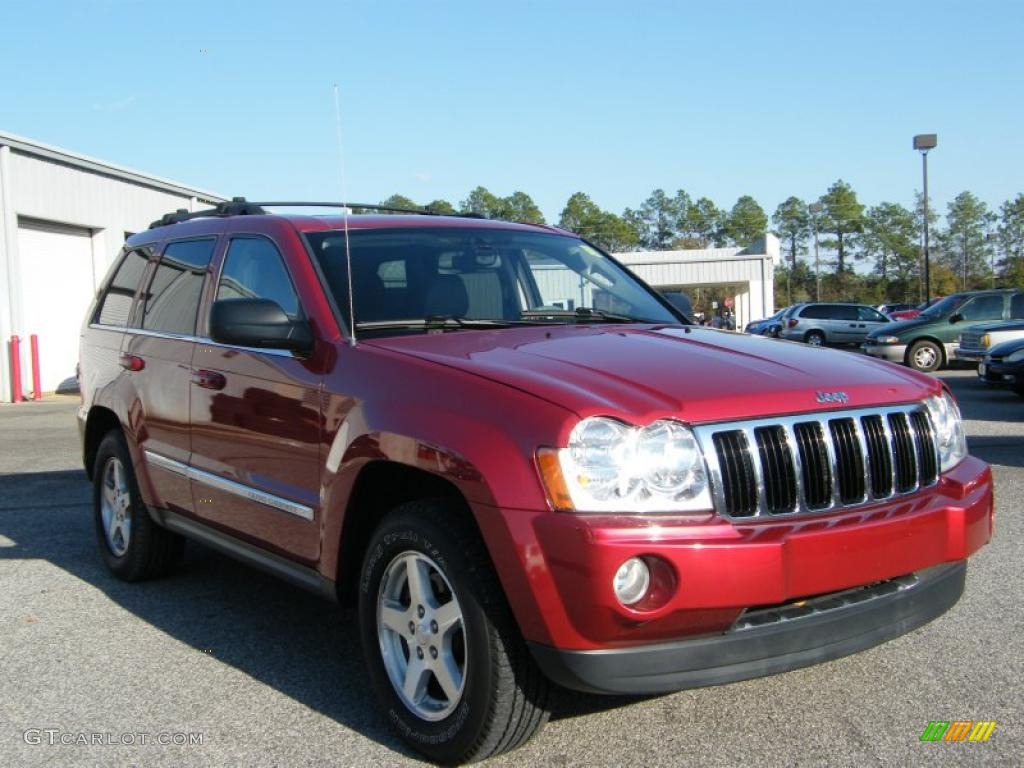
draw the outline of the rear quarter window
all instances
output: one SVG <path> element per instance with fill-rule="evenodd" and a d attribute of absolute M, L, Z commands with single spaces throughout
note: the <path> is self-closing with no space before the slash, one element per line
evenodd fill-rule
<path fill-rule="evenodd" d="M 128 251 L 117 268 L 100 301 L 95 320 L 98 324 L 116 327 L 127 327 L 130 317 L 135 295 L 144 276 L 146 268 L 153 250 L 149 245 Z"/>

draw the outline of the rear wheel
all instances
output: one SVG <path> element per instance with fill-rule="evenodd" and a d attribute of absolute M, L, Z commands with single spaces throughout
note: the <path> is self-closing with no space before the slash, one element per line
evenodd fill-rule
<path fill-rule="evenodd" d="M 461 509 L 448 501 L 417 501 L 400 506 L 385 518 L 371 539 L 361 574 L 359 596 L 360 632 L 372 687 L 401 736 L 417 750 L 441 763 L 463 763 L 481 759 L 519 747 L 541 729 L 548 717 L 546 706 L 548 682 L 534 663 L 514 621 L 486 551 L 474 527 L 464 522 Z"/>
<path fill-rule="evenodd" d="M 939 369 L 943 362 L 943 353 L 938 344 L 929 340 L 921 340 L 914 343 L 910 348 L 907 354 L 907 364 L 913 369 L 924 372 L 932 372 Z"/>
<path fill-rule="evenodd" d="M 122 433 L 118 430 L 111 430 L 102 440 L 97 450 L 93 474 L 93 501 L 96 530 L 101 553 L 108 567 L 117 577 L 126 581 L 135 581 L 162 576 L 171 571 L 181 559 L 184 543 L 181 537 L 158 526 L 151 518 L 140 496 L 129 452 Z"/>
<path fill-rule="evenodd" d="M 805 343 L 811 346 L 823 346 L 825 343 L 825 337 L 823 333 L 819 331 L 811 331 L 806 334 L 804 338 Z"/>

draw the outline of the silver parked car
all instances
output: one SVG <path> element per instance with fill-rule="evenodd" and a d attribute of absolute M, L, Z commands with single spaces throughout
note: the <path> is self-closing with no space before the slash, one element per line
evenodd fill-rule
<path fill-rule="evenodd" d="M 870 332 L 890 322 L 889 318 L 871 306 L 859 304 L 829 303 L 822 302 L 796 305 L 785 315 L 779 338 L 804 342 L 811 345 L 820 346 L 826 344 L 861 344 Z"/>

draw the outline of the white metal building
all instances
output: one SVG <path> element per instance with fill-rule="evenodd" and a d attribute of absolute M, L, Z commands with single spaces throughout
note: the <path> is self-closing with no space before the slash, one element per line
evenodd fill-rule
<path fill-rule="evenodd" d="M 28 339 L 31 334 L 39 336 L 41 391 L 51 392 L 74 383 L 79 329 L 89 303 L 127 235 L 144 229 L 163 214 L 181 208 L 194 210 L 225 199 L 219 195 L 5 133 L 0 131 L 0 389 L 0 402 L 12 400 L 10 341 L 12 334 L 22 338 L 22 380 L 25 393 L 32 389 Z"/>
<path fill-rule="evenodd" d="M 778 238 L 769 233 L 747 248 L 722 248 L 691 250 L 637 252 L 616 253 L 616 258 L 648 283 L 662 291 L 668 292 L 701 287 L 725 288 L 733 298 L 737 329 L 742 329 L 750 321 L 767 317 L 774 313 L 774 268 L 780 261 L 780 246 Z"/>

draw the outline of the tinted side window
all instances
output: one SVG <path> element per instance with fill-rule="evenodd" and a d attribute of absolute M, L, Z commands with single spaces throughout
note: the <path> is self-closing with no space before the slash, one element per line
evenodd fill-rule
<path fill-rule="evenodd" d="M 156 269 L 145 296 L 145 309 L 142 325 L 144 329 L 184 335 L 194 335 L 199 302 L 204 280 L 214 248 L 215 239 L 176 242 L 168 244 Z"/>
<path fill-rule="evenodd" d="M 997 294 L 979 296 L 964 304 L 959 310 L 965 320 L 996 320 L 1002 318 L 1003 308 L 1003 296 Z"/>
<path fill-rule="evenodd" d="M 100 303 L 96 320 L 99 324 L 120 327 L 127 326 L 135 294 L 140 284 L 153 249 L 147 245 L 128 252 L 117 269 Z"/>
<path fill-rule="evenodd" d="M 860 306 L 856 308 L 859 321 L 880 322 L 887 322 L 888 318 L 873 308 L 865 306 Z"/>
<path fill-rule="evenodd" d="M 827 305 L 814 305 L 806 307 L 800 314 L 800 317 L 811 319 L 821 319 L 827 317 Z"/>
<path fill-rule="evenodd" d="M 1024 319 L 1024 293 L 1017 293 L 1011 297 L 1011 304 L 1010 317 L 1013 319 Z"/>
<path fill-rule="evenodd" d="M 299 313 L 298 298 L 287 273 L 281 255 L 273 243 L 263 238 L 236 238 L 231 240 L 219 282 L 216 299 L 258 298 L 271 300 L 277 303 L 291 319 L 298 319 Z"/>
<path fill-rule="evenodd" d="M 859 319 L 857 307 L 852 305 L 834 305 L 829 308 L 829 312 L 827 316 L 833 319 L 847 321 L 855 321 Z"/>

